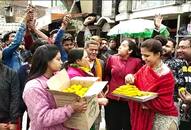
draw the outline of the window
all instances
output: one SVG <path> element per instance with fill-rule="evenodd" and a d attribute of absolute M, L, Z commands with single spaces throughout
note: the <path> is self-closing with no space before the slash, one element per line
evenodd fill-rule
<path fill-rule="evenodd" d="M 132 10 L 134 11 L 146 9 L 151 8 L 161 7 L 162 6 L 175 4 L 176 0 L 159 0 L 161 1 L 153 0 L 136 0 L 138 1 L 133 1 L 132 4 Z"/>

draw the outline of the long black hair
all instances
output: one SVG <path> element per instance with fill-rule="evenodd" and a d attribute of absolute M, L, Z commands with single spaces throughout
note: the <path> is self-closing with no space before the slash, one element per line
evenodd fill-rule
<path fill-rule="evenodd" d="M 133 41 L 129 39 L 125 39 L 124 41 L 127 41 L 129 48 L 129 50 L 132 50 L 132 53 L 130 55 L 131 57 L 140 58 L 141 58 L 140 51 L 138 48 L 137 44 Z"/>
<path fill-rule="evenodd" d="M 83 57 L 84 53 L 84 49 L 82 48 L 74 48 L 70 50 L 68 56 L 68 61 L 64 63 L 64 66 L 67 70 L 69 68 L 67 67 L 71 64 L 77 63 L 76 62 L 77 60 L 81 60 Z"/>
<path fill-rule="evenodd" d="M 52 60 L 57 54 L 59 51 L 59 50 L 55 45 L 45 44 L 47 45 L 43 45 L 37 48 L 32 58 L 32 64 L 30 72 L 29 71 L 29 76 L 28 80 L 31 80 L 36 78 L 42 75 L 46 72 L 48 66 L 48 62 Z"/>
<path fill-rule="evenodd" d="M 68 63 L 71 64 L 76 62 L 76 60 L 84 58 L 83 57 L 84 53 L 84 49 L 82 48 L 74 48 L 73 50 L 72 48 L 68 55 Z"/>

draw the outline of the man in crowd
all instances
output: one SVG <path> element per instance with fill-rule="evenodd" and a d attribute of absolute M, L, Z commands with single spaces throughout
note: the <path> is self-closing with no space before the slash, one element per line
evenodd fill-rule
<path fill-rule="evenodd" d="M 189 93 L 191 93 L 191 38 L 184 38 L 180 40 L 177 50 L 177 54 L 178 58 L 186 60 L 187 64 L 186 65 L 182 67 L 182 69 L 184 76 L 185 80 L 185 84 L 184 86 Z M 181 103 L 180 124 L 179 129 L 182 130 L 190 130 L 191 122 L 191 106 L 189 100 L 189 94 L 184 96 L 186 97 L 184 98 L 183 99 L 181 95 L 183 103 Z"/>
<path fill-rule="evenodd" d="M 7 32 L 5 35 L 4 33 L 2 40 L 3 44 L 3 48 L 7 47 L 10 43 L 11 45 L 11 41 L 12 43 L 15 37 L 16 33 L 15 31 L 10 31 L 11 32 Z"/>
<path fill-rule="evenodd" d="M 67 61 L 68 59 L 68 53 L 71 49 L 75 47 L 74 41 L 72 35 L 68 33 L 65 33 L 65 30 L 68 24 L 71 19 L 71 15 L 66 15 L 63 19 L 62 24 L 61 22 L 61 26 L 57 33 L 54 44 L 59 48 L 61 54 L 61 58 L 63 62 Z"/>
<path fill-rule="evenodd" d="M 101 81 L 103 77 L 104 63 L 103 61 L 97 58 L 98 53 L 99 49 L 99 43 L 94 40 L 89 40 L 85 42 L 85 48 L 87 52 L 90 63 L 91 72 L 93 73 L 95 77 L 99 77 L 99 78 Z M 95 122 L 94 123 L 94 130 L 99 130 L 101 119 L 101 114 L 100 112 Z"/>
<path fill-rule="evenodd" d="M 74 40 L 72 35 L 69 33 L 65 33 L 63 37 L 62 38 L 62 42 L 63 48 L 66 52 L 68 54 L 70 50 L 74 48 L 75 46 Z"/>
<path fill-rule="evenodd" d="M 106 62 L 107 58 L 110 56 L 118 53 L 118 50 L 117 50 L 119 46 L 119 42 L 118 44 L 117 41 L 118 40 L 112 39 L 108 42 L 107 40 L 103 39 L 101 43 L 102 48 L 101 46 L 100 49 L 101 47 L 103 51 L 102 51 L 100 55 L 100 59 L 101 59 Z"/>
<path fill-rule="evenodd" d="M 108 49 L 109 48 L 107 39 L 103 38 L 102 38 L 100 46 L 100 51 L 98 56 L 101 60 L 106 61 L 107 59 L 107 53 L 106 53 Z"/>
<path fill-rule="evenodd" d="M 187 64 L 186 63 L 184 60 L 180 59 L 174 57 L 175 53 L 176 41 L 170 38 L 169 39 L 168 37 L 167 42 L 164 46 L 163 44 L 163 53 L 162 58 L 165 64 L 167 64 L 172 71 L 174 75 L 175 81 L 176 82 L 174 92 L 174 100 L 177 104 L 178 100 L 178 89 L 183 86 L 184 86 L 185 82 L 182 69 L 183 66 Z"/>
<path fill-rule="evenodd" d="M 28 12 L 25 15 L 22 21 L 21 22 L 21 23 L 17 32 L 16 31 L 16 35 L 13 34 L 15 33 L 10 33 L 12 34 L 8 36 L 11 37 L 15 36 L 14 37 L 14 39 L 9 38 L 11 42 L 8 46 L 3 49 L 2 59 L 4 64 L 13 69 L 17 71 L 20 67 L 22 63 L 21 54 L 21 48 L 19 47 L 23 46 L 22 47 L 24 46 L 22 45 L 21 44 L 24 37 L 24 34 L 26 30 L 26 25 L 27 23 L 30 19 L 30 13 L 31 13 L 28 8 Z"/>
<path fill-rule="evenodd" d="M 18 75 L 14 70 L 18 70 L 20 68 L 19 55 L 17 51 L 17 50 L 20 45 L 26 28 L 26 24 L 28 19 L 30 7 L 29 5 L 20 26 L 13 41 L 7 47 L 2 50 L 0 50 L 0 83 L 1 81 L 0 87 L 1 91 L 0 92 L 0 130 L 19 130 L 21 129 L 19 125 L 20 124 L 19 120 L 21 117 L 20 105 L 21 101 L 21 97 L 20 84 L 19 80 Z"/>

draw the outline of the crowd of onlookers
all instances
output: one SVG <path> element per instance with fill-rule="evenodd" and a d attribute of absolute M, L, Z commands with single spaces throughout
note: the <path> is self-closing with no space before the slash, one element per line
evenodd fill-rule
<path fill-rule="evenodd" d="M 191 128 L 191 37 L 181 38 L 177 44 L 174 39 L 161 36 L 159 31 L 162 21 L 161 17 L 154 21 L 156 29 L 154 30 L 152 38 L 143 40 L 140 44 L 134 38 L 127 38 L 120 41 L 115 38 L 102 38 L 97 35 L 92 35 L 88 27 L 95 21 L 95 15 L 91 14 L 86 17 L 84 21 L 84 27 L 77 35 L 77 40 L 70 34 L 66 32 L 66 28 L 72 17 L 68 13 L 62 20 L 60 28 L 50 32 L 48 36 L 36 28 L 35 14 L 35 10 L 33 6 L 28 6 L 25 14 L 17 31 L 11 31 L 3 35 L 0 44 L 0 130 L 20 130 L 23 114 L 26 110 L 28 115 L 28 124 L 31 130 L 62 130 L 73 129 L 64 127 L 64 122 L 71 117 L 73 113 L 86 111 L 88 104 L 84 101 L 77 101 L 62 107 L 57 107 L 53 95 L 49 93 L 46 81 L 62 69 L 66 69 L 70 78 L 78 76 L 84 77 L 91 76 L 99 77 L 99 80 L 105 80 L 109 82 L 101 93 L 97 95 L 98 103 L 105 108 L 105 112 L 106 130 L 112 130 L 187 130 Z M 154 92 L 158 93 L 158 98 L 142 103 L 129 100 L 112 95 L 112 91 L 118 87 L 128 83 L 135 84 L 140 90 Z M 101 115 L 100 113 L 90 130 L 99 130 L 99 126 L 101 121 Z M 180 87 L 184 87 L 187 89 L 183 93 L 179 92 Z"/>

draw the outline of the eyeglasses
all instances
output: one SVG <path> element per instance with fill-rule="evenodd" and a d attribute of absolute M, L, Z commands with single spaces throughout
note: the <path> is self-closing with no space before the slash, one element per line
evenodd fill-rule
<path fill-rule="evenodd" d="M 191 47 L 191 46 L 178 46 L 177 49 L 183 49 L 183 50 Z"/>

